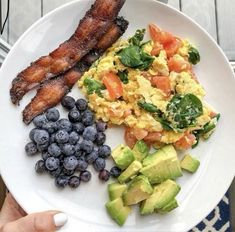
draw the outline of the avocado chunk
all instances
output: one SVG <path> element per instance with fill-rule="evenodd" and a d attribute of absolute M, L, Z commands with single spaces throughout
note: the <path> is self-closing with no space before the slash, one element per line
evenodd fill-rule
<path fill-rule="evenodd" d="M 138 176 L 137 176 L 132 180 L 127 188 L 123 194 L 123 200 L 125 205 L 133 205 L 138 203 L 148 198 L 152 194 L 153 190 L 151 185 L 146 177 L 142 175 Z"/>
<path fill-rule="evenodd" d="M 141 161 L 148 155 L 149 149 L 145 142 L 141 140 L 137 142 L 132 150 L 136 160 Z"/>
<path fill-rule="evenodd" d="M 152 158 L 151 159 L 152 162 L 149 161 L 151 160 L 145 161 L 145 165 L 147 163 L 148 165 L 144 167 L 139 171 L 148 178 L 151 184 L 157 184 L 162 182 L 168 179 L 174 179 L 178 177 L 182 176 L 182 172 L 179 161 L 177 155 L 177 154 L 173 146 L 169 145 L 162 148 L 160 152 Z"/>
<path fill-rule="evenodd" d="M 183 169 L 189 172 L 194 173 L 196 172 L 200 164 L 200 161 L 188 154 L 187 155 L 186 154 L 182 160 L 181 160 L 180 164 L 182 169 Z"/>
<path fill-rule="evenodd" d="M 118 181 L 121 183 L 123 183 L 127 181 L 139 172 L 139 171 L 142 167 L 142 165 L 139 161 L 135 160 L 136 161 L 133 161 L 127 169 L 118 177 Z"/>
<path fill-rule="evenodd" d="M 122 196 L 123 192 L 126 190 L 127 186 L 124 184 L 114 183 L 112 183 L 108 185 L 108 189 L 109 197 L 111 201 L 116 199 L 117 198 L 123 197 Z"/>
<path fill-rule="evenodd" d="M 131 208 L 123 205 L 123 202 L 121 198 L 118 198 L 114 200 L 109 202 L 105 205 L 108 212 L 112 219 L 116 221 L 119 226 L 120 224 L 120 226 L 124 224 L 128 216 L 131 211 Z"/>
<path fill-rule="evenodd" d="M 111 154 L 116 164 L 119 168 L 123 170 L 127 168 L 135 159 L 134 155 L 132 151 L 129 147 L 122 144 L 121 144 L 112 151 L 112 154 Z"/>
<path fill-rule="evenodd" d="M 153 213 L 155 209 L 161 209 L 165 207 L 173 200 L 180 190 L 180 186 L 176 184 L 177 183 L 173 181 L 169 179 L 154 187 L 154 191 L 152 195 L 149 198 L 142 202 L 140 209 L 141 214 L 148 214 Z"/>
<path fill-rule="evenodd" d="M 174 197 L 174 199 L 167 204 L 167 205 L 160 209 L 158 209 L 157 208 L 156 213 L 164 214 L 168 213 L 178 207 L 178 203 L 176 199 Z"/>

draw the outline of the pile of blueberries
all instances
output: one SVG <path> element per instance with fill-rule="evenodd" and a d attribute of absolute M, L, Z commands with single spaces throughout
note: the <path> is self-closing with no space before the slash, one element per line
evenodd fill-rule
<path fill-rule="evenodd" d="M 30 131 L 29 137 L 31 141 L 25 147 L 26 154 L 29 156 L 33 156 L 41 152 L 42 159 L 38 161 L 35 166 L 36 172 L 40 174 L 48 172 L 51 177 L 55 178 L 55 185 L 60 188 L 64 188 L 68 185 L 72 188 L 77 188 L 80 184 L 81 181 L 86 182 L 90 181 L 91 177 L 91 173 L 87 169 L 89 164 L 92 164 L 94 168 L 99 174 L 99 178 L 104 181 L 109 180 L 110 176 L 117 177 L 120 175 L 121 171 L 118 167 L 112 167 L 110 171 L 106 170 L 106 159 L 111 155 L 111 147 L 104 145 L 106 138 L 105 131 L 107 128 L 107 124 L 101 121 L 95 121 L 93 112 L 88 107 L 88 102 L 83 99 L 76 100 L 69 96 L 65 96 L 60 104 L 68 111 L 68 119 L 64 118 L 60 119 L 60 112 L 55 108 L 51 108 L 44 114 L 37 116 L 33 121 L 35 128 Z"/>

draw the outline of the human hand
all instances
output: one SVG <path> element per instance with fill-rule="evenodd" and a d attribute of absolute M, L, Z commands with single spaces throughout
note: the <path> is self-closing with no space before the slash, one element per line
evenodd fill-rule
<path fill-rule="evenodd" d="M 11 194 L 7 194 L 4 204 L 0 213 L 0 232 L 53 232 L 62 226 L 67 222 L 67 215 L 58 211 L 49 211 L 27 215 L 21 207 L 17 203 L 14 199 Z"/>

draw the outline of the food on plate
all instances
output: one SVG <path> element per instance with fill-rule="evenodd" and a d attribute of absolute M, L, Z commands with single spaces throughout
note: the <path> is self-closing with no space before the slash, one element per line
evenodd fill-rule
<path fill-rule="evenodd" d="M 76 102 L 74 98 L 66 95 L 62 100 L 63 106 L 68 112 L 68 119 L 64 118 L 60 118 L 60 112 L 55 108 L 48 109 L 45 114 L 37 116 L 33 121 L 35 128 L 31 130 L 29 136 L 31 141 L 25 147 L 26 154 L 29 156 L 34 156 L 41 152 L 42 158 L 35 164 L 35 171 L 40 174 L 47 173 L 55 179 L 55 185 L 60 188 L 64 188 L 68 185 L 72 188 L 77 188 L 80 184 L 80 182 L 88 182 L 91 178 L 91 173 L 87 169 L 90 163 L 92 164 L 99 174 L 100 179 L 106 181 L 110 178 L 110 172 L 104 169 L 107 166 L 105 160 L 111 155 L 111 151 L 110 147 L 104 144 L 106 139 L 105 132 L 107 125 L 101 121 L 95 121 L 93 112 L 88 107 L 87 101 L 83 99 L 78 99 Z"/>
<path fill-rule="evenodd" d="M 131 164 L 127 158 L 122 159 L 124 156 L 122 150 L 126 148 L 121 145 L 113 150 L 116 161 L 120 155 L 122 163 L 125 167 L 117 178 L 118 182 L 115 182 L 108 185 L 109 202 L 105 204 L 107 211 L 111 218 L 116 221 L 118 225 L 122 226 L 125 222 L 131 209 L 129 207 L 124 210 L 125 214 L 122 215 L 122 221 L 118 220 L 117 217 L 121 211 L 117 211 L 117 206 L 121 209 L 133 205 L 139 204 L 140 212 L 141 215 L 145 215 L 155 213 L 166 214 L 178 207 L 178 203 L 176 197 L 181 188 L 174 180 L 182 175 L 180 163 L 178 159 L 176 151 L 172 145 L 166 145 L 152 154 L 148 154 L 149 151 L 145 142 L 141 140 L 137 142 L 131 151 L 134 153 L 138 150 L 138 155 Z M 185 167 L 188 168 L 194 167 L 194 161 L 191 159 L 187 161 L 180 161 L 184 163 Z M 145 157 L 142 159 L 138 159 L 141 157 Z"/>
<path fill-rule="evenodd" d="M 200 161 L 196 159 L 197 158 L 191 156 L 190 154 L 186 154 L 183 158 L 180 163 L 182 169 L 183 169 L 189 172 L 194 173 L 196 172 L 200 165 Z"/>
<path fill-rule="evenodd" d="M 37 91 L 36 95 L 26 107 L 23 112 L 23 120 L 27 125 L 31 122 L 33 118 L 40 114 L 41 114 L 49 108 L 56 106 L 66 94 L 70 91 L 73 86 L 79 79 L 83 74 L 92 64 L 95 61 L 104 53 L 106 49 L 110 47 L 127 29 L 128 23 L 124 18 L 118 17 L 112 24 L 111 28 L 108 31 L 101 39 L 97 44 L 93 50 L 88 53 L 85 57 L 83 57 L 81 61 L 76 64 L 74 68 L 63 74 L 59 76 L 54 79 L 46 81 L 42 85 Z"/>
<path fill-rule="evenodd" d="M 48 55 L 40 58 L 34 62 L 27 68 L 18 74 L 16 78 L 12 81 L 12 87 L 10 91 L 11 99 L 14 104 L 18 104 L 24 95 L 33 88 L 37 86 L 44 81 L 51 78 L 56 76 L 66 71 L 72 67 L 85 55 L 91 50 L 95 47 L 98 42 L 102 37 L 110 28 L 113 22 L 116 18 L 125 1 L 126 0 L 96 0 L 91 8 L 80 22 L 75 32 L 68 40 L 63 43 L 56 49 Z"/>
<path fill-rule="evenodd" d="M 193 65 L 197 64 L 200 60 L 200 55 L 197 49 L 186 39 L 179 38 L 167 32 L 150 23 L 149 28 L 151 40 L 143 42 L 145 30 L 137 30 L 134 36 L 126 40 L 122 39 L 115 43 L 83 76 L 78 82 L 79 87 L 89 100 L 89 105 L 96 114 L 97 119 L 113 124 L 126 126 L 125 137 L 125 141 L 131 149 L 137 141 L 144 140 L 148 146 L 154 145 L 157 149 L 165 144 L 173 144 L 177 149 L 186 150 L 197 145 L 200 138 L 208 138 L 214 130 L 219 117 L 215 110 L 205 102 L 204 97 L 206 93 L 202 85 L 199 83 L 193 70 Z"/>

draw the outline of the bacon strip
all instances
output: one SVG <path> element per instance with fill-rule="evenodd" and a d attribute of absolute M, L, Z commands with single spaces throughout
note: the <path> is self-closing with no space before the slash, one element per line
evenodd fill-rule
<path fill-rule="evenodd" d="M 56 49 L 48 55 L 40 58 L 34 62 L 27 68 L 18 74 L 16 78 L 12 82 L 12 87 L 10 90 L 11 101 L 15 104 L 19 104 L 19 102 L 25 94 L 39 84 L 46 80 L 56 76 L 68 70 L 72 67 L 85 55 L 95 46 L 100 39 L 108 30 L 117 16 L 119 12 L 125 1 L 126 0 L 96 0 L 89 11 L 87 12 L 85 16 L 80 22 L 74 34 L 70 38 L 70 39 L 63 43 Z"/>
<path fill-rule="evenodd" d="M 115 42 L 116 42 L 119 37 L 127 30 L 128 22 L 122 18 L 118 18 L 113 24 L 109 30 L 101 39 L 95 48 L 78 62 L 74 68 L 62 75 L 52 80 L 49 80 L 42 85 L 38 90 L 36 95 L 26 107 L 23 112 L 23 119 L 24 123 L 29 124 L 33 118 L 50 108 L 57 105 L 62 99 L 71 89 L 73 86 L 89 68 L 92 64 L 95 61 Z"/>

